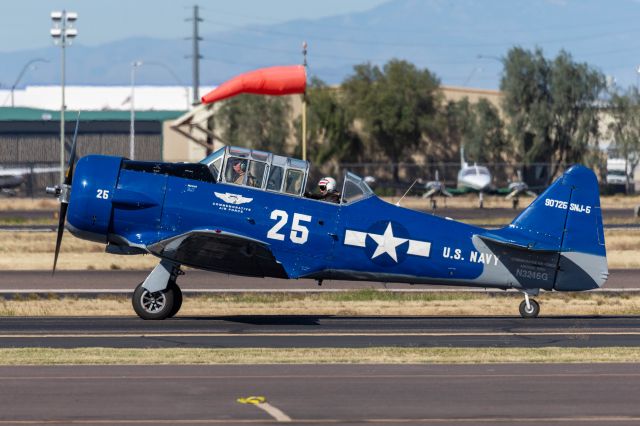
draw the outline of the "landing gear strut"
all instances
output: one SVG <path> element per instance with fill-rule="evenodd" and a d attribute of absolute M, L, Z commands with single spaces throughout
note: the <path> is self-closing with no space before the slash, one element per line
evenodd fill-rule
<path fill-rule="evenodd" d="M 160 320 L 172 317 L 177 314 L 181 307 L 182 303 L 182 293 L 176 282 L 178 276 L 184 274 L 180 269 L 180 265 L 174 263 L 166 260 L 162 260 L 143 282 L 137 286 L 133 294 L 132 303 L 134 310 L 140 318 L 147 320 Z"/>
<path fill-rule="evenodd" d="M 540 307 L 539 303 L 535 300 L 529 297 L 529 293 L 523 292 L 525 299 L 520 303 L 519 309 L 520 315 L 524 318 L 536 318 L 540 311 Z"/>

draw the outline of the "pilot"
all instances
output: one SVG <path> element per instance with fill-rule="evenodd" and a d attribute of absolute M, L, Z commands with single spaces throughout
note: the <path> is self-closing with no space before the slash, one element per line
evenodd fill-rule
<path fill-rule="evenodd" d="M 233 183 L 237 184 L 241 184 L 240 185 L 244 183 L 244 177 L 246 172 L 247 166 L 247 160 L 242 160 L 238 159 L 240 160 L 236 160 L 232 167 L 235 174 L 235 178 L 233 179 Z"/>
<path fill-rule="evenodd" d="M 306 197 L 319 200 L 336 203 L 340 203 L 340 193 L 335 190 L 336 186 L 336 182 L 334 178 L 330 177 L 323 177 L 318 183 L 319 193 L 312 193 L 306 192 L 305 195 Z"/>

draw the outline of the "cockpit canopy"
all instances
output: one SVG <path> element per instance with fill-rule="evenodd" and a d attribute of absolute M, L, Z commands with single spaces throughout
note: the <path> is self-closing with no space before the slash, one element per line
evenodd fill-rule
<path fill-rule="evenodd" d="M 486 168 L 487 167 L 474 165 L 467 168 L 461 169 L 461 176 L 482 175 L 489 176 L 490 174 L 489 170 Z"/>
<path fill-rule="evenodd" d="M 216 181 L 252 187 L 268 191 L 277 192 L 297 196 L 303 196 L 309 173 L 309 163 L 303 160 L 276 155 L 271 153 L 242 147 L 226 146 L 209 155 L 199 162 L 208 167 Z M 363 180 L 354 174 L 347 172 L 341 198 L 341 204 L 352 203 L 369 196 L 374 193 Z"/>
<path fill-rule="evenodd" d="M 281 156 L 266 152 L 240 147 L 227 146 L 211 154 L 200 162 L 208 166 L 216 181 L 248 186 L 293 195 L 302 195 L 306 182 L 309 166 L 309 162 Z"/>

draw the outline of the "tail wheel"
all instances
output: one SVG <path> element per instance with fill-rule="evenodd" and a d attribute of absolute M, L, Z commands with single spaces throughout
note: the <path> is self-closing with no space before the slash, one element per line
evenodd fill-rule
<path fill-rule="evenodd" d="M 177 286 L 174 284 L 169 286 L 164 290 L 156 292 L 150 292 L 145 288 L 140 283 L 136 288 L 133 295 L 132 302 L 134 310 L 140 318 L 147 320 L 162 320 L 171 316 L 176 306 L 175 301 L 176 290 Z M 178 312 L 176 309 L 173 315 Z M 181 293 L 180 295 L 180 304 L 181 302 Z"/>
<path fill-rule="evenodd" d="M 520 305 L 519 308 L 520 315 L 524 318 L 536 318 L 540 311 L 540 306 L 538 302 L 533 299 L 529 299 L 529 308 L 527 308 L 527 304 L 526 300 L 523 300 Z"/>

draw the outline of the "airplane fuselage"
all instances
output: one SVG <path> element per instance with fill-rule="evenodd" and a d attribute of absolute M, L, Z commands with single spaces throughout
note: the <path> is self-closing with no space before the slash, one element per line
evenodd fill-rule
<path fill-rule="evenodd" d="M 509 244 L 509 229 L 502 234 L 389 204 L 372 195 L 351 203 L 337 204 L 221 182 L 205 177 L 195 178 L 199 171 L 158 173 L 145 171 L 121 164 L 122 158 L 89 155 L 80 161 L 75 175 L 69 210 L 68 227 L 75 235 L 120 247 L 125 246 L 136 252 L 147 252 L 177 263 L 208 270 L 244 275 L 298 278 L 366 280 L 528 289 L 584 290 L 598 287 L 605 281 L 589 279 L 571 286 L 559 286 L 559 267 L 563 257 L 561 240 L 539 250 L 530 248 L 541 242 L 532 236 L 529 249 L 525 244 Z"/>

